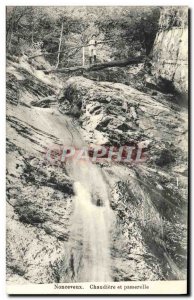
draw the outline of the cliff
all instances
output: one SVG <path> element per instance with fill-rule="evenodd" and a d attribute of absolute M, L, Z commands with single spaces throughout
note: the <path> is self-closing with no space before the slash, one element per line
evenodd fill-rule
<path fill-rule="evenodd" d="M 159 30 L 157 34 L 155 39 L 151 57 L 152 61 L 152 75 L 157 79 L 157 83 L 162 86 L 164 91 L 169 92 L 174 90 L 180 94 L 187 96 L 188 90 L 188 7 L 166 7 L 161 10 L 161 14 L 159 22 Z"/>

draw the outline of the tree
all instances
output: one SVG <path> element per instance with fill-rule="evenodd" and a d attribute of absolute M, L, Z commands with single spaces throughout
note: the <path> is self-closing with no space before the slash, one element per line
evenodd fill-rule
<path fill-rule="evenodd" d="M 56 68 L 58 68 L 59 64 L 60 54 L 62 41 L 63 31 L 64 24 L 64 20 L 62 20 L 61 30 L 59 42 L 59 45 L 57 59 Z"/>
<path fill-rule="evenodd" d="M 49 55 L 47 58 L 51 65 L 68 67 L 80 65 L 82 61 L 82 54 L 80 49 L 73 50 L 73 47 L 79 46 L 88 42 L 92 34 L 97 34 L 100 40 L 107 40 L 114 39 L 115 43 L 107 43 L 99 46 L 98 57 L 99 61 L 122 60 L 135 55 L 137 51 L 144 52 L 148 55 L 151 49 L 158 27 L 158 22 L 160 9 L 157 7 L 44 7 L 28 6 L 24 7 L 16 6 L 7 9 L 7 48 L 9 52 L 18 53 L 22 53 L 22 47 L 31 49 L 32 42 L 43 41 L 45 52 L 53 53 L 60 52 L 55 55 Z M 85 55 L 87 60 L 88 53 L 86 49 Z"/>

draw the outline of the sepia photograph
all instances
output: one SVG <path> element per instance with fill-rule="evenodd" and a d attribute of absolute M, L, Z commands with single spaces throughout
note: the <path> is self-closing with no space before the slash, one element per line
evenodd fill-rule
<path fill-rule="evenodd" d="M 57 294 L 70 295 L 129 295 L 133 294 L 152 295 L 188 294 L 188 127 L 189 102 L 188 91 L 189 53 L 188 49 L 189 27 L 189 8 L 185 6 L 6 6 L 6 237 L 6 288 L 9 295 Z"/>

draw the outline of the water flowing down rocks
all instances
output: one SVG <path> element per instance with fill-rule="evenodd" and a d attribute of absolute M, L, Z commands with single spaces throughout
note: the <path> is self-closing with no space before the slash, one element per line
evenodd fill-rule
<path fill-rule="evenodd" d="M 49 64 L 43 57 L 29 61 L 25 56 L 17 59 L 13 56 L 7 59 L 7 220 L 7 284 L 82 282 L 182 280 L 187 278 L 187 205 L 188 123 L 188 110 L 184 100 L 187 93 L 184 50 L 180 50 L 175 60 L 171 57 L 178 51 L 180 43 L 186 43 L 187 29 L 169 28 L 162 29 L 162 24 L 154 41 L 151 60 L 151 73 L 146 71 L 147 62 L 138 66 L 126 66 L 119 72 L 119 67 L 83 74 L 73 74 L 67 78 L 62 75 L 46 74 L 38 66 L 47 69 Z M 86 159 L 61 161 L 60 151 L 64 146 L 82 149 L 89 145 L 143 147 L 146 161 L 126 163 L 103 160 L 95 162 Z M 160 77 L 169 81 L 173 86 L 173 91 L 163 92 Z M 169 59 L 161 68 L 164 52 L 169 54 Z M 170 53 L 166 48 L 170 39 L 174 46 Z M 173 64 L 168 63 L 172 58 Z"/>
<path fill-rule="evenodd" d="M 81 281 L 90 281 L 94 282 L 107 281 L 111 281 L 110 241 L 109 232 L 113 222 L 113 213 L 110 208 L 109 199 L 106 183 L 104 182 L 101 170 L 94 165 L 82 162 L 69 165 L 69 172 L 72 173 L 75 180 L 74 187 L 75 194 L 74 203 L 75 208 L 72 218 L 72 222 L 71 235 L 69 243 L 69 257 L 65 259 L 65 265 L 64 274 L 68 274 L 62 279 L 62 282 Z M 100 205 L 98 205 L 98 201 L 101 201 Z"/>

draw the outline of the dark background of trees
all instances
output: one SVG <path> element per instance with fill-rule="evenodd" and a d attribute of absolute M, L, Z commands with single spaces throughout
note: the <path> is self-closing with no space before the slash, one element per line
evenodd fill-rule
<path fill-rule="evenodd" d="M 17 6 L 6 8 L 6 46 L 8 54 L 20 55 L 24 54 L 31 55 L 36 52 L 33 48 L 33 42 L 43 41 L 43 46 L 42 51 L 54 53 L 58 51 L 62 22 L 63 24 L 63 31 L 61 47 L 61 51 L 66 51 L 60 55 L 60 66 L 71 66 L 80 65 L 82 61 L 82 54 L 81 49 L 75 47 L 80 45 L 87 44 L 92 34 L 96 34 L 99 41 L 111 40 L 115 41 L 99 45 L 100 61 L 110 61 L 120 59 L 126 59 L 129 57 L 144 54 L 149 55 L 158 29 L 158 24 L 160 13 L 160 7 L 64 7 L 40 7 Z M 47 57 L 51 65 L 55 65 L 57 60 L 57 53 Z M 88 54 L 86 48 L 86 59 Z"/>

